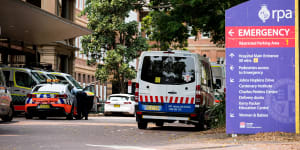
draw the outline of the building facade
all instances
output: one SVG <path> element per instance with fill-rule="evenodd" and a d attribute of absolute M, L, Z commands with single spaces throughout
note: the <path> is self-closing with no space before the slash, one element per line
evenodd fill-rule
<path fill-rule="evenodd" d="M 74 37 L 92 33 L 86 28 L 78 25 L 74 23 L 74 14 L 75 0 L 21 0 L 1 0 L 0 13 L 2 14 L 0 17 L 1 38 L 0 43 L 1 63 L 8 66 L 27 67 L 44 67 L 49 70 L 73 74 L 75 62 L 75 52 L 77 49 L 74 45 Z M 5 14 L 11 14 L 9 15 L 3 15 Z"/>
<path fill-rule="evenodd" d="M 95 92 L 98 97 L 103 100 L 106 100 L 107 96 L 111 94 L 112 94 L 112 84 L 108 82 L 109 83 L 103 83 L 97 82 L 95 75 L 96 69 L 97 69 L 97 65 L 87 65 L 87 60 L 90 59 L 89 57 L 84 54 L 81 53 L 82 48 L 81 44 L 81 40 L 82 36 L 75 38 L 75 45 L 78 49 L 75 53 L 75 60 L 74 73 L 73 75 L 78 82 L 84 87 L 87 85 L 92 83 L 95 84 Z M 75 7 L 75 19 L 74 21 L 75 23 L 86 27 L 88 23 L 88 19 L 84 16 L 80 16 L 80 12 L 85 8 L 85 1 L 87 0 L 76 0 Z"/>

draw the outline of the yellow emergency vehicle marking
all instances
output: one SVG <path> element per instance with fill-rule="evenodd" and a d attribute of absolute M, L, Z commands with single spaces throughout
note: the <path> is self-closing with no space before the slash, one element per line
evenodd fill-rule
<path fill-rule="evenodd" d="M 35 94 L 60 94 L 58 93 L 32 93 Z"/>
<path fill-rule="evenodd" d="M 60 73 L 50 73 L 52 74 L 63 75 Z"/>
<path fill-rule="evenodd" d="M 27 95 L 17 94 L 13 94 L 13 93 L 10 95 L 17 96 L 25 96 Z"/>
<path fill-rule="evenodd" d="M 222 67 L 220 66 L 210 66 L 213 67 Z"/>
<path fill-rule="evenodd" d="M 296 133 L 299 134 L 300 128 L 299 124 L 300 120 L 299 115 L 300 115 L 299 108 L 299 9 L 298 4 L 299 6 L 299 0 L 295 0 L 295 33 L 296 31 L 295 40 L 295 103 L 296 103 L 295 105 L 296 109 L 295 107 L 296 112 L 295 116 L 295 121 Z"/>
<path fill-rule="evenodd" d="M 20 86 L 16 84 L 15 71 L 13 73 L 14 86 L 20 88 L 24 89 L 31 90 L 31 88 Z M 21 69 L 16 69 L 14 70 L 20 70 L 25 71 L 27 70 Z"/>
<path fill-rule="evenodd" d="M 160 77 L 155 77 L 155 83 L 160 83 L 161 79 Z"/>
<path fill-rule="evenodd" d="M 93 96 L 95 94 L 92 92 L 87 92 L 85 93 L 89 96 Z"/>

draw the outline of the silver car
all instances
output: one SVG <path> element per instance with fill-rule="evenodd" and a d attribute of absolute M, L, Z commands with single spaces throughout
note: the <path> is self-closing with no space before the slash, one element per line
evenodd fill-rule
<path fill-rule="evenodd" d="M 5 80 L 4 75 L 1 68 L 0 69 L 0 118 L 4 121 L 11 121 L 13 118 L 13 114 L 14 110 L 13 108 L 12 99 L 9 90 L 7 89 Z"/>

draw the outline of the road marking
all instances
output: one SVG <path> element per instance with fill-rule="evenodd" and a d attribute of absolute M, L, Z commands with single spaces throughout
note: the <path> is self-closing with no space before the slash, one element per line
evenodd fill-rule
<path fill-rule="evenodd" d="M 132 150 L 130 149 L 141 150 L 156 150 L 154 149 L 147 148 L 143 147 L 131 146 L 126 146 L 112 145 L 100 145 L 86 144 L 86 146 L 95 147 L 102 147 L 116 149 L 128 149 Z"/>

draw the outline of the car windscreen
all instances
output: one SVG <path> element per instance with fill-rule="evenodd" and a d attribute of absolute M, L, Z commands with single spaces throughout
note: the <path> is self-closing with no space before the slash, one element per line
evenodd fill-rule
<path fill-rule="evenodd" d="M 38 86 L 32 91 L 35 92 L 52 92 L 50 93 L 54 92 L 63 93 L 66 91 L 66 87 L 61 85 L 51 84 L 53 85 Z"/>
<path fill-rule="evenodd" d="M 47 74 L 47 76 L 51 79 L 57 79 L 56 76 L 55 76 L 51 74 Z"/>
<path fill-rule="evenodd" d="M 195 81 L 195 67 L 194 58 L 192 57 L 187 57 L 167 56 L 145 56 L 143 60 L 141 76 L 141 80 L 152 83 L 157 84 L 175 84 L 175 85 L 191 83 Z"/>
<path fill-rule="evenodd" d="M 212 72 L 214 77 L 222 77 L 222 68 L 218 66 L 212 66 Z"/>
<path fill-rule="evenodd" d="M 122 96 L 111 96 L 109 99 L 109 101 L 128 101 L 128 97 Z"/>
<path fill-rule="evenodd" d="M 65 77 L 58 75 L 55 74 L 55 76 L 58 80 L 59 78 L 59 83 L 68 84 L 69 83 L 67 79 Z"/>
<path fill-rule="evenodd" d="M 41 83 L 42 82 L 46 82 L 46 78 L 45 78 L 38 73 L 36 72 L 31 72 L 34 77 Z"/>
<path fill-rule="evenodd" d="M 71 76 L 67 76 L 67 77 L 77 89 L 82 89 L 82 88 L 78 82 Z"/>

